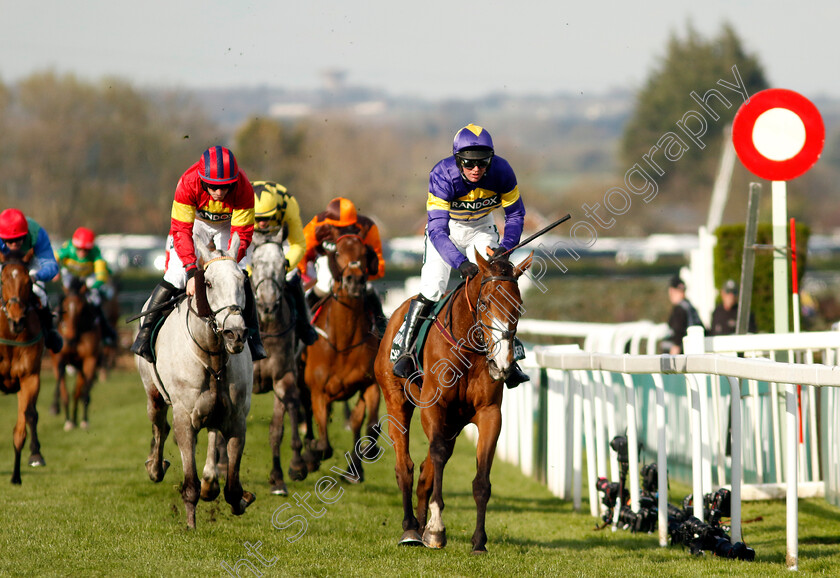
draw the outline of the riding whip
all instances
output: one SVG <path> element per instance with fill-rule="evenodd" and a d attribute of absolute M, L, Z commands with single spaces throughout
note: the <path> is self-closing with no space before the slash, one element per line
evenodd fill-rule
<path fill-rule="evenodd" d="M 571 218 L 571 214 L 568 213 L 563 217 L 522 241 L 513 247 L 499 254 L 492 256 L 491 260 L 503 258 L 509 255 L 515 250 L 524 246 L 540 236 L 546 233 L 557 226 Z"/>

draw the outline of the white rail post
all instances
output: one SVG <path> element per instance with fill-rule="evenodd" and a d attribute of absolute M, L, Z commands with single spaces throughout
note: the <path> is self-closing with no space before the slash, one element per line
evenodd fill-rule
<path fill-rule="evenodd" d="M 698 379 L 694 373 L 685 375 L 690 404 L 691 426 L 692 466 L 693 492 L 693 508 L 694 516 L 702 522 L 704 521 L 703 510 L 703 492 L 702 479 L 703 475 L 702 422 Z"/>
<path fill-rule="evenodd" d="M 730 385 L 731 395 L 731 433 L 732 437 L 731 444 L 731 543 L 742 542 L 741 513 L 741 489 L 743 476 L 742 453 L 742 433 L 740 383 L 738 379 L 733 377 L 727 377 Z"/>
<path fill-rule="evenodd" d="M 662 374 L 652 374 L 653 379 L 656 390 L 656 412 L 657 446 L 658 525 L 660 546 L 665 548 L 668 544 L 668 506 L 667 458 L 666 435 L 666 419 L 664 385 Z"/>
<path fill-rule="evenodd" d="M 721 387 L 724 377 L 720 376 L 712 376 L 713 416 L 716 446 L 717 480 L 718 486 L 725 486 L 725 448 L 727 433 L 722 428 L 720 407 L 721 403 Z"/>
<path fill-rule="evenodd" d="M 572 479 L 573 487 L 573 508 L 576 512 L 581 510 L 582 504 L 582 462 L 583 444 L 582 423 L 585 418 L 583 410 L 583 398 L 581 382 L 579 376 L 579 372 L 571 371 L 569 373 L 572 377 L 573 428 L 572 438 L 573 470 Z"/>
<path fill-rule="evenodd" d="M 639 468 L 638 441 L 636 417 L 636 400 L 633 380 L 631 375 L 627 373 L 622 373 L 625 387 L 626 401 L 627 436 L 628 448 L 630 488 L 631 508 L 634 513 L 639 511 L 640 485 Z"/>
<path fill-rule="evenodd" d="M 798 440 L 796 390 L 796 384 L 786 384 L 786 439 L 787 443 L 786 448 L 787 459 L 786 468 L 787 492 L 786 496 L 787 504 L 787 518 L 786 563 L 789 570 L 798 570 L 798 478 L 797 474 L 798 468 L 798 453 L 797 448 Z"/>
<path fill-rule="evenodd" d="M 588 377 L 583 377 L 580 383 L 582 392 L 583 404 L 583 410 L 584 432 L 586 443 L 587 465 L 587 484 L 589 496 L 590 507 L 590 511 L 593 517 L 599 517 L 600 512 L 596 486 L 597 478 L 596 469 L 597 453 L 592 411 L 593 403 L 593 384 L 589 381 Z M 581 371 L 582 376 L 587 376 L 589 372 Z"/>
<path fill-rule="evenodd" d="M 773 437 L 774 465 L 776 483 L 782 483 L 784 480 L 783 474 L 784 468 L 781 448 L 782 446 L 782 437 L 780 421 L 779 389 L 777 383 L 773 382 L 770 385 L 770 398 L 771 418 Z"/>

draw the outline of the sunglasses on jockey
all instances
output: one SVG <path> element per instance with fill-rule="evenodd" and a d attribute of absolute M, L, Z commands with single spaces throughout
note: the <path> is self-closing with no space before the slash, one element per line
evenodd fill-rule
<path fill-rule="evenodd" d="M 475 168 L 484 169 L 488 167 L 491 161 L 492 157 L 488 157 L 483 159 L 474 159 L 460 158 L 458 159 L 461 166 L 466 169 L 471 169 Z"/>

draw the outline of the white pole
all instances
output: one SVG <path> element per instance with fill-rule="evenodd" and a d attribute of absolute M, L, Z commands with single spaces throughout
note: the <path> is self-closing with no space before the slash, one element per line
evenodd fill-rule
<path fill-rule="evenodd" d="M 763 440 L 761 432 L 761 407 L 757 381 L 755 380 L 748 380 L 748 384 L 750 395 L 752 399 L 752 409 L 753 425 L 756 469 L 757 483 L 764 483 L 763 453 Z"/>
<path fill-rule="evenodd" d="M 714 424 L 715 438 L 717 442 L 716 452 L 717 454 L 717 476 L 718 486 L 725 486 L 725 447 L 727 432 L 722 430 L 720 406 L 721 397 L 720 392 L 723 377 L 712 377 L 713 416 L 714 420 Z"/>
<path fill-rule="evenodd" d="M 778 384 L 774 382 L 770 384 L 770 401 L 774 457 L 776 483 L 781 483 L 783 480 L 782 472 L 784 468 L 782 461 L 781 445 L 782 445 L 779 414 L 780 413 Z"/>
<path fill-rule="evenodd" d="M 627 434 L 629 465 L 631 508 L 633 512 L 639 512 L 639 507 L 640 490 L 639 485 L 639 465 L 638 442 L 636 415 L 636 399 L 633 380 L 631 374 L 623 373 L 622 376 L 625 384 L 626 406 Z"/>
<path fill-rule="evenodd" d="M 798 486 L 797 475 L 798 467 L 797 450 L 798 440 L 796 392 L 796 384 L 786 384 L 786 403 L 787 445 L 786 449 L 787 459 L 786 469 L 787 491 L 786 499 L 787 505 L 786 528 L 787 532 L 786 549 L 786 559 L 787 567 L 791 570 L 798 570 Z"/>
<path fill-rule="evenodd" d="M 728 377 L 731 393 L 731 427 L 732 431 L 731 452 L 731 538 L 733 543 L 742 541 L 741 522 L 741 496 L 742 474 L 742 436 L 740 384 L 738 378 Z"/>
<path fill-rule="evenodd" d="M 608 442 L 605 438 L 603 385 L 598 378 L 600 371 L 592 371 L 589 375 L 589 388 L 593 401 L 595 445 L 595 450 L 592 455 L 597 465 L 597 477 L 603 477 L 608 478 L 607 465 L 607 457 L 609 453 Z"/>
<path fill-rule="evenodd" d="M 593 385 L 589 380 L 587 371 L 583 371 L 584 380 L 581 381 L 581 387 L 583 394 L 583 409 L 585 438 L 586 442 L 587 466 L 588 479 L 587 483 L 589 495 L 590 511 L 593 517 L 599 517 L 599 504 L 596 485 L 597 480 L 596 465 L 596 444 L 593 420 L 592 402 L 593 392 L 592 393 Z"/>
<path fill-rule="evenodd" d="M 661 374 L 652 374 L 656 390 L 656 412 L 657 446 L 658 524 L 660 546 L 665 548 L 668 544 L 668 524 L 667 520 L 668 512 L 667 458 L 666 437 L 666 416 L 665 405 L 664 382 Z"/>
<path fill-rule="evenodd" d="M 574 511 L 579 512 L 582 506 L 582 456 L 583 450 L 582 429 L 582 422 L 585 418 L 583 410 L 583 405 L 581 383 L 579 376 L 579 372 L 569 372 L 572 389 L 573 419 L 572 447 L 573 469 L 572 479 L 573 483 L 573 507 Z"/>
<path fill-rule="evenodd" d="M 617 400 L 611 372 L 605 371 L 601 371 L 600 373 L 603 386 L 604 406 L 606 414 L 607 440 L 607 445 L 617 434 L 616 417 L 617 413 L 616 404 Z M 607 454 L 609 458 L 610 472 L 610 479 L 613 481 L 618 481 L 618 475 L 619 471 L 617 453 L 612 451 L 607 450 Z"/>
<path fill-rule="evenodd" d="M 690 402 L 691 426 L 693 494 L 694 516 L 704 522 L 703 511 L 703 503 L 702 468 L 703 464 L 702 439 L 702 427 L 699 388 L 696 374 L 690 374 L 685 377 Z"/>

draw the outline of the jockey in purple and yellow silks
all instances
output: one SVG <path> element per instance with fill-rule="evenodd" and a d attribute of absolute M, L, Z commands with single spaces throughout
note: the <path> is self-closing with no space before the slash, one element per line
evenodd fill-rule
<path fill-rule="evenodd" d="M 409 303 L 403 353 L 394 363 L 394 374 L 405 379 L 417 370 L 412 351 L 420 319 L 426 315 L 434 302 L 440 299 L 446 288 L 452 268 L 457 269 L 464 279 L 478 274 L 478 266 L 473 262 L 475 249 L 483 254 L 489 246 L 495 255 L 512 248 L 519 242 L 524 223 L 525 209 L 521 199 L 514 170 L 504 158 L 496 156 L 491 136 L 483 127 L 470 124 L 458 131 L 453 141 L 453 155 L 438 162 L 430 173 L 427 207 L 428 216 L 424 257 L 419 295 Z M 514 364 L 506 382 L 509 387 L 514 387 L 529 378 Z M 500 207 L 505 212 L 504 235 L 501 241 L 491 213 Z"/>

